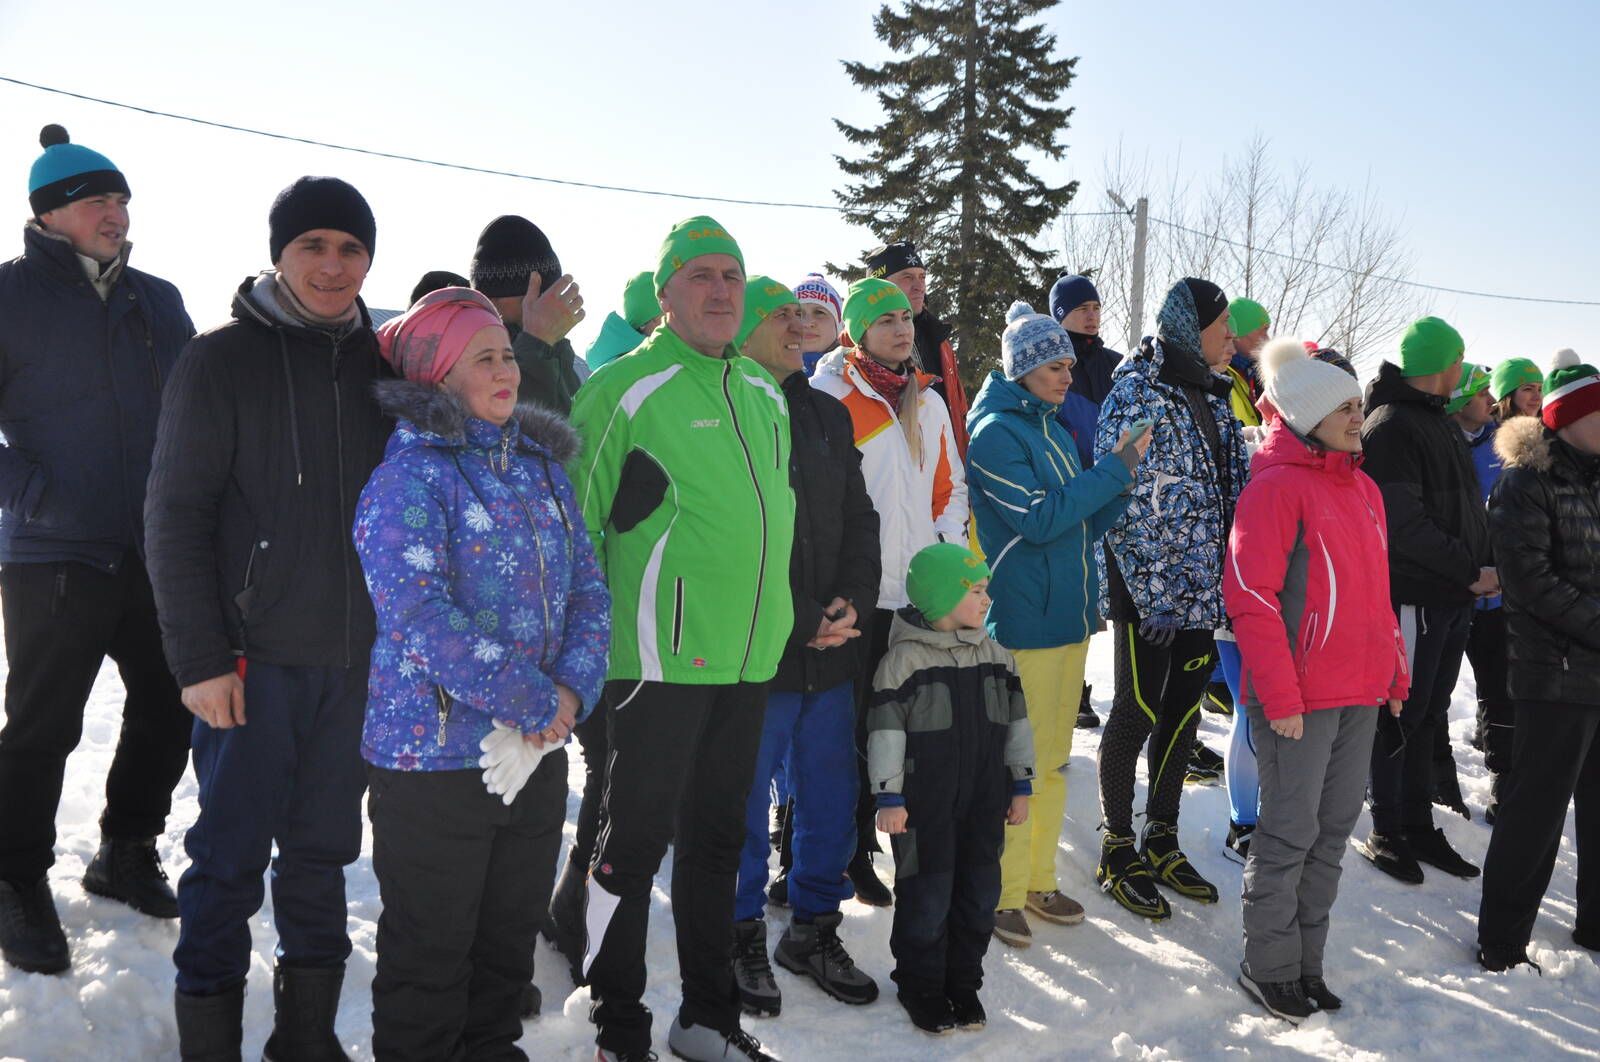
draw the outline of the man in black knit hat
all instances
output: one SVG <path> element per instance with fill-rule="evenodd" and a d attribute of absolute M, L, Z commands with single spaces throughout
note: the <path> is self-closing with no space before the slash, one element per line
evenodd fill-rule
<path fill-rule="evenodd" d="M 245 280 L 234 297 L 232 320 L 197 337 L 184 352 L 166 392 L 145 508 L 149 561 L 167 657 L 196 722 L 192 740 L 201 811 L 185 842 L 192 863 L 180 879 L 175 1007 L 182 1058 L 238 1058 L 244 989 L 252 958 L 251 924 L 263 900 L 263 876 L 270 863 L 278 960 L 273 982 L 276 1022 L 263 1056 L 271 1060 L 345 1058 L 333 1029 L 349 942 L 343 869 L 360 855 L 365 767 L 359 753 L 375 619 L 351 535 L 358 497 L 381 456 L 393 425 L 378 410 L 372 384 L 389 374 L 359 297 L 375 247 L 374 217 L 360 192 L 335 177 L 302 177 L 280 193 L 269 214 L 271 269 Z"/>
<path fill-rule="evenodd" d="M 40 137 L 45 150 L 32 167 L 23 255 L 0 266 L 0 433 L 0 585 L 7 662 L 4 730 L 0 730 L 0 949 L 8 963 L 35 973 L 67 970 L 70 954 L 45 875 L 54 861 L 55 821 L 67 758 L 79 740 L 87 697 L 106 656 L 116 662 L 126 691 L 121 731 L 107 779 L 101 844 L 84 877 L 84 888 L 156 917 L 176 918 L 177 906 L 154 849 L 187 760 L 189 721 L 164 659 L 144 558 L 143 498 L 163 384 L 193 330 L 176 287 L 128 266 L 128 183 L 107 157 L 70 142 L 64 128 L 48 125 Z"/>
<path fill-rule="evenodd" d="M 491 299 L 502 316 L 513 340 L 513 347 L 521 372 L 518 400 L 534 402 L 568 415 L 573 396 L 587 374 L 587 364 L 577 357 L 566 335 L 584 318 L 583 299 L 573 278 L 562 273 L 559 261 L 547 237 L 536 225 L 521 216 L 505 215 L 492 220 L 481 233 L 470 269 L 473 287 Z"/>

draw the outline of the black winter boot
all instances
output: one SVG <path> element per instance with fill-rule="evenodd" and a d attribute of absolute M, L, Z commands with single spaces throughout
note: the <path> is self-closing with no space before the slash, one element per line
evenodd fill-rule
<path fill-rule="evenodd" d="M 153 838 L 138 839 L 103 839 L 81 882 L 85 890 L 96 895 L 122 902 L 139 912 L 156 918 L 175 919 L 179 917 L 177 899 L 159 860 Z"/>
<path fill-rule="evenodd" d="M 1092 686 L 1086 683 L 1082 688 L 1081 700 L 1075 725 L 1075 729 L 1093 729 L 1101 726 L 1101 721 L 1094 709 L 1091 697 Z"/>
<path fill-rule="evenodd" d="M 893 905 L 893 895 L 878 877 L 873 869 L 872 852 L 859 850 L 845 872 L 854 886 L 856 900 L 865 904 L 877 907 L 888 907 Z"/>
<path fill-rule="evenodd" d="M 206 996 L 174 992 L 174 1009 L 179 1040 L 180 1059 L 184 1062 L 241 1062 L 242 1012 L 245 990 L 242 984 L 227 992 Z"/>
<path fill-rule="evenodd" d="M 1144 829 L 1140 854 L 1158 882 L 1186 897 L 1208 903 L 1218 902 L 1218 892 L 1215 886 L 1202 876 L 1179 847 L 1177 824 L 1150 819 Z"/>
<path fill-rule="evenodd" d="M 49 974 L 62 973 L 70 968 L 70 952 L 53 900 L 48 880 L 42 876 L 33 882 L 20 884 L 0 879 L 0 953 L 8 964 L 27 972 Z"/>
<path fill-rule="evenodd" d="M 587 983 L 582 970 L 585 945 L 585 914 L 587 895 L 588 865 L 572 859 L 570 853 L 552 895 L 541 933 L 566 960 L 575 985 L 580 987 Z"/>
<path fill-rule="evenodd" d="M 1102 890 L 1131 912 L 1153 920 L 1164 920 L 1171 916 L 1170 906 L 1157 889 L 1153 872 L 1137 852 L 1134 836 L 1113 833 L 1108 829 L 1103 836 L 1100 860 L 1096 872 L 1096 880 Z"/>
<path fill-rule="evenodd" d="M 274 977 L 275 1016 L 274 1029 L 263 1050 L 262 1062 L 348 1062 L 348 1058 L 333 1031 L 345 966 L 325 967 L 297 967 L 278 964 Z"/>

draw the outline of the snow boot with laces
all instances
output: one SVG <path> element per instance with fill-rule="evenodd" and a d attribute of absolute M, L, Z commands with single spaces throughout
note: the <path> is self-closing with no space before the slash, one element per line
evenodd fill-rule
<path fill-rule="evenodd" d="M 732 966 L 743 1012 L 756 1017 L 775 1017 L 781 1012 L 782 999 L 766 950 L 766 925 L 762 919 L 751 919 L 733 923 Z"/>
<path fill-rule="evenodd" d="M 83 889 L 93 894 L 125 903 L 134 910 L 155 918 L 174 919 L 179 917 L 177 899 L 157 855 L 154 837 L 139 839 L 103 839 L 82 880 Z"/>
<path fill-rule="evenodd" d="M 840 912 L 818 915 L 810 925 L 795 920 L 779 941 L 775 953 L 776 963 L 791 972 L 809 977 L 826 993 L 847 1004 L 862 1005 L 875 1001 L 879 994 L 878 986 L 873 979 L 858 969 L 838 937 L 838 928 L 842 920 Z"/>

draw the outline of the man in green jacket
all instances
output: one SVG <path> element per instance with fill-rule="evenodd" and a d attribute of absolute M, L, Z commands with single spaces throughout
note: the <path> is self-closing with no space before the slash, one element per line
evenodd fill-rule
<path fill-rule="evenodd" d="M 790 439 L 786 401 L 768 373 L 733 347 L 743 313 L 745 270 L 739 246 L 715 220 L 698 216 L 678 223 L 664 241 L 655 280 L 666 324 L 578 392 L 571 415 L 584 443 L 571 475 L 613 598 L 613 630 L 604 705 L 609 714 L 610 751 L 602 830 L 588 889 L 586 975 L 592 990 L 601 1059 L 645 1058 L 650 1048 L 650 1013 L 641 1001 L 646 982 L 645 945 L 652 879 L 670 842 L 675 848 L 671 890 L 684 999 L 668 1038 L 674 1054 L 690 1060 L 769 1058 L 740 1026 L 730 953 L 737 868 L 744 835 L 744 810 L 762 730 L 766 692 L 794 621 L 788 574 L 796 511 L 788 473 Z"/>

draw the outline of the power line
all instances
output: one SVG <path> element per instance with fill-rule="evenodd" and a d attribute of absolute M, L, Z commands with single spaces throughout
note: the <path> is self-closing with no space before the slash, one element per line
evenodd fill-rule
<path fill-rule="evenodd" d="M 1246 244 L 1215 234 L 1206 232 L 1151 215 L 1149 221 L 1192 235 L 1222 243 L 1232 247 L 1282 259 L 1296 263 L 1353 275 L 1366 275 L 1375 280 L 1437 292 L 1507 301 L 1592 307 L 1600 305 L 1600 301 L 1535 297 L 1486 292 L 1431 284 L 1395 277 L 1368 273 L 1348 267 L 1330 265 L 1321 262 Z"/>
<path fill-rule="evenodd" d="M 341 144 L 190 116 L 93 96 L 0 75 L 0 81 L 35 90 L 151 116 L 161 117 L 222 130 L 379 158 L 479 174 L 602 191 L 740 205 L 843 212 L 843 208 L 836 205 L 798 202 L 761 200 L 677 192 L 597 183 L 578 180 L 520 173 Z M 1068 216 L 1109 216 L 1117 211 L 1075 213 Z"/>
<path fill-rule="evenodd" d="M 186 115 L 88 95 L 0 74 L 0 82 L 132 112 L 233 132 L 367 156 L 459 171 L 591 190 L 737 205 L 812 210 L 844 213 L 844 208 L 836 205 L 694 194 L 528 174 L 341 144 Z M 1419 289 L 1471 297 L 1553 305 L 1600 306 L 1600 301 L 1521 296 L 1442 286 L 1390 276 L 1367 274 L 1373 279 Z M 1151 215 L 1149 220 L 1160 225 L 1240 249 L 1323 269 L 1359 276 L 1362 271 L 1249 245 Z M 1121 210 L 1066 212 L 1063 217 L 1124 216 L 1127 212 Z"/>

